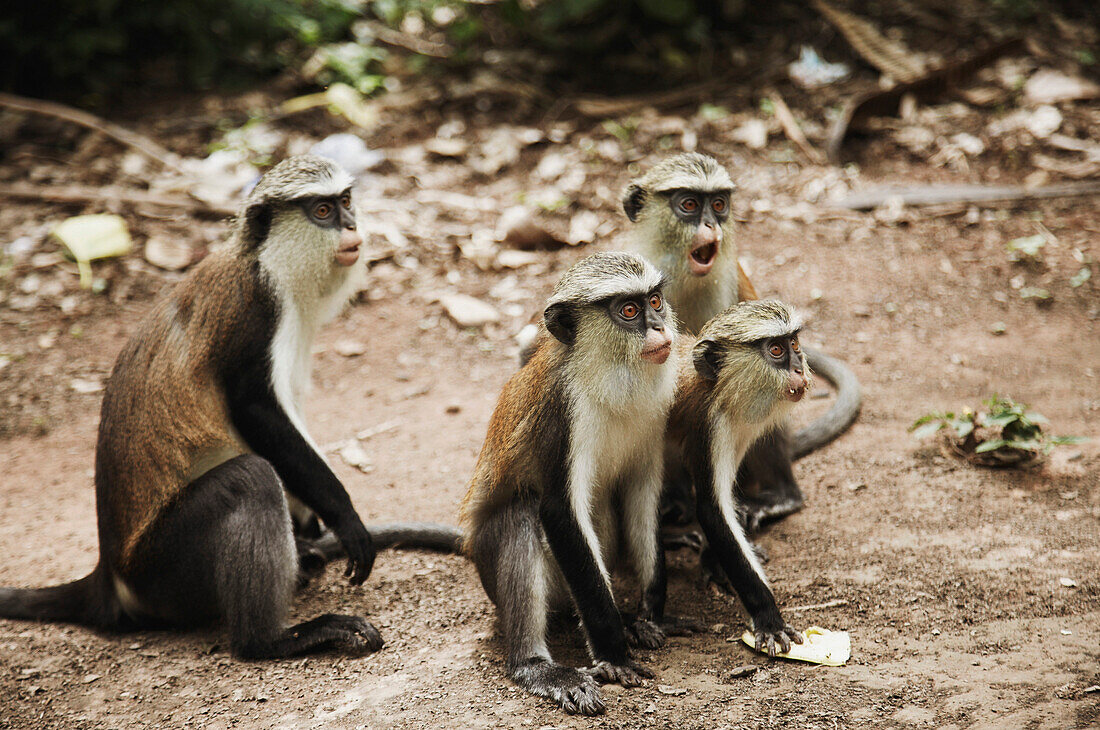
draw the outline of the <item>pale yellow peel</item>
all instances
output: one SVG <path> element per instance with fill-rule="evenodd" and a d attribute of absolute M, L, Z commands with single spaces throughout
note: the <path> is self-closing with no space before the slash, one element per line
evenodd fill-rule
<path fill-rule="evenodd" d="M 832 631 L 820 627 L 812 626 L 801 632 L 803 644 L 792 643 L 790 652 L 784 653 L 777 653 L 776 657 L 792 659 L 830 666 L 841 666 L 847 662 L 851 654 L 851 643 L 849 634 L 844 631 Z M 752 632 L 745 631 L 741 640 L 751 648 L 755 649 L 755 638 Z"/>
<path fill-rule="evenodd" d="M 52 228 L 52 233 L 68 250 L 76 261 L 80 274 L 82 287 L 90 288 L 92 284 L 92 273 L 89 261 L 93 260 L 124 255 L 132 249 L 132 243 L 126 223 L 120 216 L 108 214 L 95 214 L 71 217 Z"/>

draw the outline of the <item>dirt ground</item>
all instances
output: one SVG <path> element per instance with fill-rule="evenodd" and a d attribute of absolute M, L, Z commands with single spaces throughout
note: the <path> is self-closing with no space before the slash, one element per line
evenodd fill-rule
<path fill-rule="evenodd" d="M 749 153 L 702 124 L 697 145 L 729 164 L 739 185 L 739 253 L 762 295 L 781 296 L 807 313 L 806 341 L 849 360 L 864 386 L 863 414 L 848 434 L 796 465 L 808 506 L 758 535 L 778 601 L 792 624 L 850 631 L 853 659 L 839 669 L 768 660 L 735 641 L 746 624 L 738 602 L 699 588 L 696 558 L 685 551 L 671 556 L 670 612 L 700 617 L 711 629 L 642 656 L 658 677 L 640 689 L 603 688 L 609 711 L 601 718 L 570 718 L 506 680 L 493 612 L 471 566 L 461 557 L 415 552 L 383 552 L 365 586 L 350 588 L 336 565 L 299 595 L 296 617 L 335 611 L 365 613 L 387 639 L 384 650 L 362 659 L 328 655 L 260 664 L 232 660 L 221 632 L 101 634 L 79 627 L 0 621 L 0 728 L 371 728 L 530 727 L 835 728 L 839 727 L 1080 728 L 1100 726 L 1100 336 L 1096 279 L 1076 288 L 1066 283 L 1082 257 L 1100 258 L 1100 203 L 1087 197 L 997 211 L 941 214 L 836 213 L 819 206 L 788 212 L 814 180 L 836 181 L 852 174 L 790 163 L 768 151 Z M 515 367 L 514 334 L 536 310 L 563 268 L 584 254 L 620 246 L 627 230 L 615 196 L 632 174 L 626 165 L 595 161 L 581 192 L 604 225 L 597 244 L 538 254 L 535 263 L 515 270 L 482 271 L 459 253 L 469 229 L 487 228 L 533 184 L 532 171 L 550 148 L 536 145 L 491 183 L 470 175 L 460 162 L 416 153 L 417 141 L 394 140 L 383 148 L 390 160 L 361 184 L 372 234 L 395 226 L 410 238 L 406 248 L 372 267 L 368 289 L 319 338 L 307 420 L 318 443 L 337 444 L 367 429 L 365 472 L 330 457 L 366 523 L 409 518 L 453 522 L 499 389 Z M 38 586 L 82 577 L 95 565 L 96 537 L 91 472 L 100 393 L 74 390 L 73 381 L 100 383 L 158 289 L 180 276 L 156 271 L 136 258 L 125 265 L 103 265 L 115 275 L 107 297 L 80 292 L 71 273 L 60 272 L 69 307 L 1 308 L 3 437 L 0 441 L 0 585 Z M 925 412 L 973 407 L 994 393 L 1008 394 L 1046 415 L 1054 433 L 1091 436 L 1091 442 L 1058 449 L 1046 466 L 1025 472 L 979 470 L 909 438 L 907 427 Z M 1016 181 L 1029 171 L 996 172 L 994 162 L 966 172 L 929 168 L 903 152 L 869 143 L 852 188 L 884 181 Z M 463 292 L 490 301 L 505 313 L 501 324 L 460 331 L 436 302 L 440 292 Z M 1051 233 L 1043 267 L 1029 268 L 1006 261 L 1004 242 L 1036 233 L 1040 224 Z M 199 247 L 225 225 L 130 218 L 134 225 L 187 237 Z M 586 661 L 577 631 L 554 635 L 554 655 L 575 665 Z M 20 203 L 0 214 L 11 230 L 57 209 Z M 1013 278 L 1049 287 L 1053 299 L 1041 306 L 1019 297 Z M 556 147 L 572 153 L 610 138 L 581 130 Z M 642 170 L 662 154 L 652 149 L 628 161 Z M 828 401 L 812 399 L 800 419 L 822 412 Z M 618 599 L 631 604 L 636 591 L 624 582 Z M 745 664 L 759 668 L 746 677 L 731 672 Z M 470 207 L 464 193 L 489 204 Z"/>

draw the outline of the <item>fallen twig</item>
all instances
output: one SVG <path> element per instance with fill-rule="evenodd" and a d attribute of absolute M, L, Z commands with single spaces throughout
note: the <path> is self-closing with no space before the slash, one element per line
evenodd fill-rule
<path fill-rule="evenodd" d="M 790 608 L 784 607 L 783 611 L 793 613 L 798 612 L 835 607 L 849 604 L 848 599 L 835 599 L 822 603 L 802 606 Z"/>
<path fill-rule="evenodd" d="M 884 186 L 854 193 L 832 205 L 853 210 L 868 210 L 897 201 L 906 206 L 925 206 L 955 203 L 980 204 L 1058 198 L 1100 194 L 1100 179 L 1030 188 L 1021 186 L 944 185 Z"/>
<path fill-rule="evenodd" d="M 793 114 L 780 94 L 775 91 L 769 92 L 769 97 L 772 102 L 776 117 L 786 135 L 803 153 L 813 164 L 824 165 L 826 160 L 823 154 L 809 143 Z"/>
<path fill-rule="evenodd" d="M 121 189 L 117 187 L 97 187 L 78 185 L 64 185 L 39 186 L 25 183 L 0 184 L 0 197 L 35 200 L 57 203 L 82 203 L 114 201 L 135 204 L 176 208 L 219 215 L 234 215 L 236 210 L 228 206 L 212 204 L 189 197 L 163 195 L 146 191 Z"/>
<path fill-rule="evenodd" d="M 834 164 L 840 164 L 842 148 L 849 131 L 856 128 L 869 117 L 896 115 L 903 96 L 912 95 L 919 101 L 926 102 L 935 99 L 973 73 L 1001 57 L 1024 48 L 1024 41 L 1018 37 L 994 45 L 989 48 L 961 61 L 950 64 L 909 82 L 900 83 L 888 90 L 877 90 L 855 97 L 848 102 L 832 126 L 828 139 L 827 155 Z"/>
<path fill-rule="evenodd" d="M 0 92 L 0 106 L 12 109 L 50 116 L 94 130 L 135 149 L 173 171 L 180 172 L 180 168 L 170 152 L 149 138 L 111 122 L 102 119 L 88 112 L 54 102 L 29 98 Z"/>

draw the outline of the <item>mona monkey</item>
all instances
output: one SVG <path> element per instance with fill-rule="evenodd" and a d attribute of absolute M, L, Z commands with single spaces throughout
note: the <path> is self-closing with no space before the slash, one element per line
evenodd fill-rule
<path fill-rule="evenodd" d="M 635 686 L 654 673 L 634 660 L 628 646 L 659 647 L 665 634 L 652 620 L 651 586 L 664 586 L 662 553 L 657 539 L 664 437 L 667 415 L 676 390 L 677 358 L 669 358 L 676 335 L 672 310 L 663 298 L 661 273 L 639 256 L 620 252 L 594 254 L 569 268 L 548 300 L 530 359 L 506 383 L 489 423 L 487 436 L 461 508 L 465 537 L 464 550 L 474 563 L 487 594 L 496 605 L 506 645 L 508 675 L 525 690 L 554 701 L 570 714 L 596 715 L 606 711 L 596 681 Z M 545 635 L 550 611 L 568 608 L 570 601 L 579 617 L 593 664 L 583 670 L 556 664 L 549 654 Z M 621 615 L 614 601 L 609 575 L 621 553 L 631 563 L 644 592 L 638 618 Z"/>
<path fill-rule="evenodd" d="M 686 328 L 697 333 L 709 319 L 736 302 L 757 299 L 756 291 L 738 263 L 733 220 L 729 215 L 730 197 L 735 187 L 727 171 L 712 157 L 688 152 L 664 160 L 628 185 L 621 199 L 626 215 L 636 226 L 632 239 L 633 250 L 656 264 L 666 277 L 666 294 Z M 770 430 L 747 452 L 736 481 L 741 487 L 748 529 L 753 532 L 763 522 L 780 518 L 801 508 L 805 499 L 792 471 L 791 463 L 830 442 L 844 432 L 857 417 L 861 401 L 859 381 L 845 364 L 816 350 L 806 350 L 811 367 L 837 387 L 837 398 L 828 412 L 790 437 L 788 426 L 783 421 Z M 682 485 L 675 476 L 670 481 L 670 499 L 673 509 L 682 505 Z M 757 492 L 749 491 L 755 483 Z"/>
<path fill-rule="evenodd" d="M 338 539 L 348 557 L 346 574 L 356 586 L 369 576 L 377 549 L 399 542 L 413 545 L 448 532 L 453 544 L 460 534 L 451 527 L 385 525 L 373 534 L 362 523 L 348 495 L 305 430 L 300 403 L 309 382 L 311 345 L 319 326 L 347 300 L 361 242 L 352 205 L 352 178 L 336 164 L 315 156 L 290 157 L 266 173 L 243 203 L 229 247 L 208 257 L 151 310 L 119 355 L 103 397 L 95 466 L 99 561 L 89 576 L 64 585 L 35 589 L 0 588 L 0 617 L 71 622 L 111 630 L 221 622 L 228 628 L 232 653 L 242 659 L 276 658 L 333 648 L 356 652 L 377 651 L 384 642 L 375 627 L 359 616 L 327 614 L 286 629 L 285 624 L 299 566 L 288 498 L 319 516 Z"/>
<path fill-rule="evenodd" d="M 709 544 L 703 558 L 721 568 L 749 614 L 757 650 L 775 657 L 777 644 L 782 652 L 789 651 L 791 641 L 802 643 L 802 637 L 783 620 L 760 563 L 740 523 L 734 484 L 741 460 L 761 434 L 782 423 L 813 382 L 798 338 L 802 323 L 784 304 L 774 301 L 752 301 L 731 306 L 706 324 L 682 369 L 677 397 L 669 416 L 668 437 L 689 474 L 694 490 L 697 517 Z M 658 622 L 661 618 L 659 610 L 650 618 Z M 654 590 L 663 596 L 663 585 Z"/>

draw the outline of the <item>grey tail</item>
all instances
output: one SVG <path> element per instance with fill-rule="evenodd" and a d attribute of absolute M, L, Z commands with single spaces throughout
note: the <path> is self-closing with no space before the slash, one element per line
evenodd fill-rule
<path fill-rule="evenodd" d="M 397 548 L 414 548 L 434 550 L 451 553 L 460 552 L 464 534 L 459 528 L 443 524 L 424 522 L 404 522 L 373 525 L 366 526 L 376 549 Z M 326 559 L 332 559 L 345 555 L 344 550 L 335 534 L 327 529 L 322 535 L 314 541 L 314 546 L 322 552 Z"/>
<path fill-rule="evenodd" d="M 791 459 L 797 460 L 832 441 L 846 431 L 858 416 L 861 405 L 861 387 L 855 375 L 845 363 L 813 348 L 806 347 L 805 350 L 811 370 L 829 381 L 836 388 L 837 396 L 834 403 L 826 413 L 795 433 L 791 445 Z"/>
<path fill-rule="evenodd" d="M 34 589 L 0 588 L 0 617 L 25 620 L 67 622 L 89 625 L 103 625 L 107 611 L 101 610 L 105 603 L 102 593 L 102 583 L 98 568 L 90 574 L 73 582 L 55 586 Z"/>

